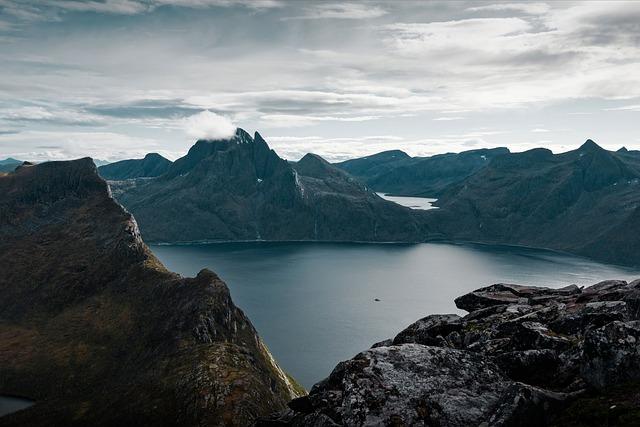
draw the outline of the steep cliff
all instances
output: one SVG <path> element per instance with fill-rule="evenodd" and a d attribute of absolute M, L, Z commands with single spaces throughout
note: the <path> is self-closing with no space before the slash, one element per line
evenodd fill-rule
<path fill-rule="evenodd" d="M 78 425 L 247 425 L 257 416 L 271 413 L 300 391 L 274 361 L 245 314 L 232 303 L 227 286 L 211 271 L 203 270 L 194 278 L 183 278 L 166 270 L 142 242 L 135 219 L 111 198 L 107 184 L 99 177 L 91 159 L 19 167 L 15 173 L 0 177 L 0 383 L 0 395 L 26 396 L 37 402 L 28 409 L 0 418 L 0 425 Z"/>

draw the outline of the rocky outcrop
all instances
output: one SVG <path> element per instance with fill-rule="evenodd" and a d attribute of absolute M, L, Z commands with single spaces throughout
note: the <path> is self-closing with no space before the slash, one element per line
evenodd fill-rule
<path fill-rule="evenodd" d="M 291 164 L 278 156 L 257 132 L 253 137 L 240 128 L 233 138 L 222 140 L 199 140 L 189 151 L 187 155 L 175 161 L 165 174 L 156 178 L 111 182 L 115 197 L 138 219 L 145 240 L 156 242 L 174 242 L 252 240 L 393 241 L 422 241 L 426 232 L 426 225 L 417 219 L 420 214 L 381 198 L 351 176 L 315 155 L 308 155 L 296 164 Z"/>
<path fill-rule="evenodd" d="M 15 172 L 0 178 L 0 395 L 20 396 L 35 400 L 34 406 L 0 418 L 1 426 L 222 425 L 246 425 L 258 416 L 268 414 L 303 391 L 276 364 L 247 317 L 233 304 L 226 286 L 214 273 L 203 269 L 196 278 L 183 278 L 166 270 L 143 243 L 134 218 L 112 199 L 107 185 L 98 175 L 94 163 L 89 159 L 22 166 Z"/>
<path fill-rule="evenodd" d="M 586 288 L 573 286 L 557 289 L 500 284 L 482 288 L 456 299 L 456 305 L 470 313 L 462 317 L 454 314 L 429 316 L 414 323 L 391 340 L 384 341 L 338 365 L 327 379 L 315 385 L 309 395 L 289 402 L 289 411 L 259 421 L 258 425 L 362 426 L 366 425 L 501 426 L 590 425 L 636 425 L 640 420 L 636 405 L 640 396 L 640 323 L 638 309 L 639 282 L 605 281 Z M 623 394 L 618 387 L 625 384 L 627 388 Z"/>

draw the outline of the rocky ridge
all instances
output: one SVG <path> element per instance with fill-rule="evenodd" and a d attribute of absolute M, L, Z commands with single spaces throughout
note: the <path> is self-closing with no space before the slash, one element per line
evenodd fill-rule
<path fill-rule="evenodd" d="M 143 243 L 134 218 L 112 199 L 107 184 L 100 178 L 90 158 L 22 166 L 12 173 L 0 177 L 0 305 L 0 395 L 20 396 L 36 400 L 33 406 L 0 418 L 1 426 L 222 425 L 247 425 L 258 416 L 267 414 L 303 392 L 277 365 L 245 314 L 233 304 L 227 286 L 212 272 L 204 269 L 194 278 L 184 278 L 166 270 Z"/>
<path fill-rule="evenodd" d="M 419 241 L 424 239 L 426 224 L 418 219 L 419 213 L 380 198 L 375 193 L 343 171 L 311 153 L 294 165 L 279 157 L 256 131 L 253 137 L 240 128 L 232 138 L 221 140 L 199 140 L 185 156 L 175 161 L 163 175 L 155 178 L 110 182 L 115 197 L 136 216 L 145 240 L 155 242 L 174 242 L 249 240 L 395 241 Z"/>
<path fill-rule="evenodd" d="M 454 314 L 428 316 L 415 322 L 392 339 L 384 341 L 338 365 L 328 378 L 314 386 L 309 395 L 292 401 L 287 412 L 259 421 L 257 425 L 327 426 L 408 425 L 453 426 L 637 425 L 640 421 L 639 401 L 640 369 L 640 279 L 631 283 L 611 280 L 585 288 L 574 286 L 558 289 L 499 284 L 479 289 L 456 299 L 456 307 L 470 312 L 465 317 Z"/>

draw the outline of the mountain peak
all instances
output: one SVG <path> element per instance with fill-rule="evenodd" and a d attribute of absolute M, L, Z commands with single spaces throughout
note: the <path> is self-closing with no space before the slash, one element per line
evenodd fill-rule
<path fill-rule="evenodd" d="M 161 155 L 157 153 L 152 152 L 145 155 L 144 159 L 146 160 L 159 159 L 163 159 L 165 158 Z"/>
<path fill-rule="evenodd" d="M 619 153 L 626 153 L 630 151 L 624 146 L 622 147 L 618 150 L 616 151 Z"/>
<path fill-rule="evenodd" d="M 601 147 L 591 139 L 587 139 L 579 148 L 578 150 L 581 151 L 596 151 L 603 150 L 603 148 Z"/>

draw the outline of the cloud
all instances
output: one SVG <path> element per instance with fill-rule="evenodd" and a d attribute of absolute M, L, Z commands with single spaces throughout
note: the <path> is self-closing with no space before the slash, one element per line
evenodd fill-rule
<path fill-rule="evenodd" d="M 545 133 L 550 132 L 550 130 L 542 128 L 535 128 L 531 130 L 531 132 L 536 133 Z"/>
<path fill-rule="evenodd" d="M 522 12 L 533 15 L 542 15 L 546 13 L 550 10 L 550 6 L 545 3 L 538 3 L 524 2 L 522 3 L 503 3 L 467 8 L 467 11 L 475 12 L 494 11 L 511 11 Z"/>
<path fill-rule="evenodd" d="M 282 20 L 311 19 L 371 19 L 380 17 L 387 14 L 386 10 L 378 6 L 374 6 L 370 4 L 362 3 L 333 3 L 329 4 L 319 4 L 305 9 L 303 15 L 286 17 Z"/>
<path fill-rule="evenodd" d="M 227 118 L 207 110 L 191 116 L 184 119 L 184 128 L 189 136 L 199 139 L 209 139 L 214 140 L 230 138 L 235 134 L 237 127 Z"/>
<path fill-rule="evenodd" d="M 605 111 L 636 111 L 640 112 L 640 104 L 636 104 L 638 105 L 628 105 L 619 107 L 611 108 L 607 108 L 603 110 Z"/>
<path fill-rule="evenodd" d="M 435 121 L 450 121 L 463 120 L 464 118 L 465 117 L 455 116 L 442 116 L 444 117 L 439 117 L 432 119 Z"/>

